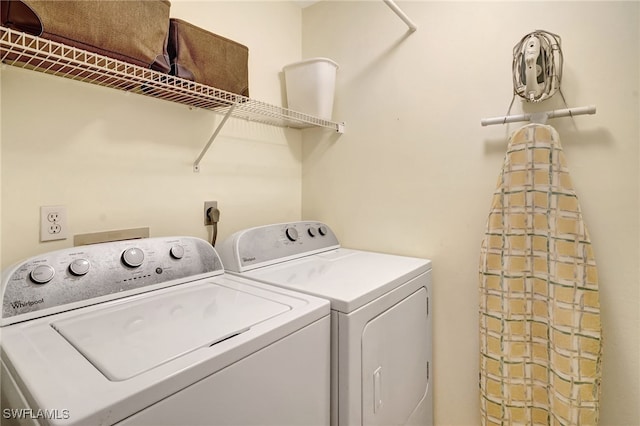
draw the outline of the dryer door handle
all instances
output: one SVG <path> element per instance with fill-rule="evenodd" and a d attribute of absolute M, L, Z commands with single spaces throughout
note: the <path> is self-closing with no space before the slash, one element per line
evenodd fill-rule
<path fill-rule="evenodd" d="M 373 391 L 374 397 L 374 413 L 378 412 L 382 406 L 382 367 L 380 366 L 374 371 L 373 375 L 374 393 Z"/>

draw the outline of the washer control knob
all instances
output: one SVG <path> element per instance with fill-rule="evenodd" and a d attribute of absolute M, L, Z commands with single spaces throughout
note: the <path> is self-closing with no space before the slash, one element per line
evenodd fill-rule
<path fill-rule="evenodd" d="M 287 228 L 285 232 L 288 239 L 293 242 L 294 240 L 295 242 L 298 238 L 298 233 L 296 229 L 294 228 Z"/>
<path fill-rule="evenodd" d="M 144 259 L 144 255 L 143 251 L 137 248 L 129 248 L 123 252 L 122 256 L 122 260 L 125 265 L 133 268 L 138 267 L 143 264 Z"/>
<path fill-rule="evenodd" d="M 78 276 L 82 276 L 88 273 L 91 266 L 90 262 L 87 259 L 81 258 L 80 259 L 76 259 L 69 265 L 69 269 L 72 274 Z"/>
<path fill-rule="evenodd" d="M 328 234 L 328 228 L 326 226 L 322 225 L 318 228 L 320 235 L 325 236 Z"/>
<path fill-rule="evenodd" d="M 175 245 L 171 247 L 170 252 L 171 257 L 175 259 L 181 259 L 184 255 L 184 247 L 179 245 Z"/>
<path fill-rule="evenodd" d="M 308 229 L 308 233 L 310 237 L 315 237 L 317 235 L 317 231 L 316 228 L 312 227 L 311 227 L 309 228 Z"/>
<path fill-rule="evenodd" d="M 36 267 L 31 271 L 30 276 L 31 280 L 37 284 L 45 284 L 52 280 L 55 274 L 55 270 L 52 266 L 45 264 Z"/>

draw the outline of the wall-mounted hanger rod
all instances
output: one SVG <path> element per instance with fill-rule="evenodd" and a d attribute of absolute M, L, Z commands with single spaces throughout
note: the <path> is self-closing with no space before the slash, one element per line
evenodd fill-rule
<path fill-rule="evenodd" d="M 402 19 L 409 28 L 409 32 L 413 32 L 417 30 L 417 25 L 398 7 L 393 0 L 383 0 L 389 7 L 393 11 Z"/>
<path fill-rule="evenodd" d="M 530 121 L 542 124 L 546 123 L 547 119 L 590 114 L 596 114 L 596 106 L 592 105 L 590 106 L 578 107 L 535 113 L 528 113 L 517 115 L 512 115 L 499 117 L 487 118 L 481 120 L 482 126 L 511 123 L 513 122 Z"/>

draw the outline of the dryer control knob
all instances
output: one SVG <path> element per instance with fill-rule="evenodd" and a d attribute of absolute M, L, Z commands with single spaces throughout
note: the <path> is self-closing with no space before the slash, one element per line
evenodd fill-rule
<path fill-rule="evenodd" d="M 315 237 L 317 235 L 317 231 L 316 228 L 312 227 L 311 227 L 309 228 L 308 229 L 308 233 L 310 237 Z"/>
<path fill-rule="evenodd" d="M 328 230 L 326 226 L 322 225 L 318 228 L 320 235 L 324 236 L 328 234 Z"/>
<path fill-rule="evenodd" d="M 296 229 L 294 228 L 287 228 L 285 232 L 287 237 L 290 241 L 296 241 L 298 238 L 298 233 Z"/>
<path fill-rule="evenodd" d="M 123 262 L 126 266 L 134 268 L 139 266 L 143 264 L 144 259 L 144 255 L 143 251 L 137 248 L 129 248 L 123 252 L 122 257 Z"/>
<path fill-rule="evenodd" d="M 33 282 L 37 284 L 43 284 L 47 283 L 52 280 L 55 274 L 55 270 L 52 266 L 44 264 L 45 265 L 40 265 L 33 269 L 30 274 L 30 277 Z"/>
<path fill-rule="evenodd" d="M 81 276 L 87 274 L 90 268 L 90 262 L 86 259 L 83 258 L 74 260 L 69 266 L 69 269 L 72 274 L 77 276 Z"/>
<path fill-rule="evenodd" d="M 171 257 L 175 259 L 181 259 L 184 255 L 184 247 L 179 245 L 176 245 L 171 247 L 170 252 Z"/>

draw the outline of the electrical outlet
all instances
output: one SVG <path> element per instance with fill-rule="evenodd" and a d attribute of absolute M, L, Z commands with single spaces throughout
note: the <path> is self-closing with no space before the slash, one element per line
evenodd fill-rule
<path fill-rule="evenodd" d="M 68 234 L 67 221 L 67 214 L 65 206 L 41 206 L 40 211 L 40 242 L 66 239 Z"/>
<path fill-rule="evenodd" d="M 208 214 L 209 209 L 217 209 L 217 201 L 205 201 L 204 204 L 204 225 L 211 225 L 213 224 Z"/>

